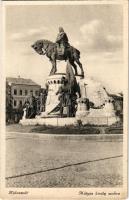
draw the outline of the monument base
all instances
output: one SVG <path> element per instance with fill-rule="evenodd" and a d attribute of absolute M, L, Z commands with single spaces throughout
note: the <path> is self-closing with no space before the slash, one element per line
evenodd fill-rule
<path fill-rule="evenodd" d="M 58 91 L 62 84 L 61 80 L 64 75 L 64 74 L 60 73 L 62 74 L 57 74 L 49 76 L 46 81 L 48 86 L 48 93 L 46 103 L 45 112 L 42 112 L 38 117 L 37 115 L 35 119 L 25 119 L 26 114 L 24 112 L 23 118 L 24 119 L 20 120 L 20 124 L 25 125 L 41 125 L 60 126 L 79 125 L 80 121 L 82 125 L 90 124 L 91 125 L 105 125 L 109 126 L 119 121 L 119 117 L 116 116 L 113 104 L 111 98 L 109 98 L 102 86 L 89 78 L 85 79 L 81 79 L 80 76 L 76 76 L 77 82 L 80 87 L 81 94 L 81 98 L 78 98 L 77 103 L 78 104 L 77 108 L 76 117 L 67 117 L 60 118 L 59 99 L 59 93 L 57 96 L 57 91 Z M 96 108 L 90 107 L 89 109 L 88 102 L 89 102 Z M 65 111 L 65 107 L 64 110 L 63 116 L 67 115 L 66 114 Z"/>
<path fill-rule="evenodd" d="M 23 125 L 43 125 L 58 126 L 62 127 L 65 126 L 74 125 L 78 125 L 78 118 L 72 117 L 62 118 L 56 117 L 52 117 L 54 118 L 42 118 L 26 119 L 20 120 L 20 122 L 19 123 Z M 119 118 L 114 116 L 112 117 L 92 117 L 86 116 L 88 117 L 84 117 L 84 119 L 81 119 L 83 125 L 89 124 L 94 125 L 111 125 L 119 121 Z"/>
<path fill-rule="evenodd" d="M 25 125 L 43 125 L 58 126 L 63 126 L 74 125 L 76 124 L 76 120 L 75 117 L 65 118 L 61 118 L 55 117 L 51 118 L 53 117 L 49 118 L 42 118 L 26 119 L 20 120 L 20 124 Z"/>

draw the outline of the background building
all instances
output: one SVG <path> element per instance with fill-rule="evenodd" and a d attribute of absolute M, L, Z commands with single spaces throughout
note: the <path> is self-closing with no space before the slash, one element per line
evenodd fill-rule
<path fill-rule="evenodd" d="M 36 83 L 30 79 L 26 79 L 18 77 L 18 78 L 7 77 L 6 80 L 6 122 L 8 123 L 19 122 L 23 115 L 23 108 L 25 104 L 26 101 L 30 101 L 32 98 L 32 96 L 37 97 L 38 97 L 41 89 L 41 86 Z"/>
<path fill-rule="evenodd" d="M 19 108 L 19 106 L 23 106 L 26 100 L 29 99 L 32 94 L 36 97 L 39 96 L 39 93 L 41 86 L 36 83 L 30 79 L 26 79 L 18 77 L 18 78 L 7 77 L 6 80 L 8 86 L 10 86 L 10 94 L 12 98 L 12 107 L 15 109 Z"/>

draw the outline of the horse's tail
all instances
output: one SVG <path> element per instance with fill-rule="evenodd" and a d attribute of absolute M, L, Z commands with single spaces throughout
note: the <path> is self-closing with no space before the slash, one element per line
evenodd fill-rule
<path fill-rule="evenodd" d="M 79 59 L 80 57 L 80 52 L 77 48 L 76 50 L 78 54 Z"/>
<path fill-rule="evenodd" d="M 79 60 L 80 58 L 80 51 L 77 49 L 73 47 L 73 53 L 74 57 L 78 58 Z"/>

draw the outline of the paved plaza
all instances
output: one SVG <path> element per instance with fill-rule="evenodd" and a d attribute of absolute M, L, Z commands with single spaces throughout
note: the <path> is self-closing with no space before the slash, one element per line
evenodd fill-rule
<path fill-rule="evenodd" d="M 73 135 L 56 135 L 48 134 L 28 133 L 12 132 L 7 132 L 6 143 L 6 186 L 9 187 L 64 187 L 118 187 L 122 186 L 122 137 L 118 137 L 117 135 L 111 136 L 103 136 Z"/>

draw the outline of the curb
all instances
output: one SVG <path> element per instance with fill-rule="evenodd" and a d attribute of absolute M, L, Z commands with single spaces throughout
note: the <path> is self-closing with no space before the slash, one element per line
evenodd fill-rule
<path fill-rule="evenodd" d="M 75 139 L 75 138 L 80 140 L 81 138 L 83 139 L 85 138 L 87 140 L 104 140 L 109 141 L 110 139 L 110 141 L 114 140 L 112 141 L 116 140 L 119 141 L 117 140 L 123 141 L 123 134 L 97 134 L 99 135 L 95 134 L 79 134 L 81 135 L 77 134 L 50 134 L 46 133 L 48 134 L 40 133 L 30 133 L 14 132 L 7 132 L 7 134 L 10 134 L 10 136 L 6 138 L 10 138 L 10 137 L 12 133 L 13 134 L 17 135 L 16 134 L 18 135 L 15 137 L 28 136 L 26 137 L 37 138 L 48 138 L 46 137 L 51 138 L 49 137 L 54 138 L 58 138 L 63 137 L 61 138 L 65 137 L 63 138 L 70 137 L 71 139 Z"/>

